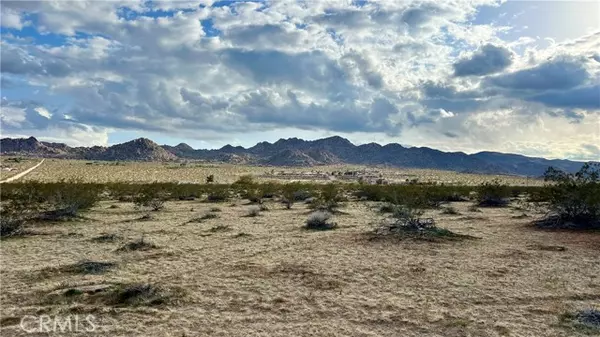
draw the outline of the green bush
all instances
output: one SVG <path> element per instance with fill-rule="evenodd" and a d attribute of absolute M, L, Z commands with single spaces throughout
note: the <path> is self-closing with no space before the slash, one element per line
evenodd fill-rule
<path fill-rule="evenodd" d="M 305 228 L 312 230 L 329 230 L 337 228 L 337 224 L 329 221 L 332 217 L 331 213 L 327 212 L 319 211 L 311 213 L 308 217 L 306 221 Z"/>
<path fill-rule="evenodd" d="M 167 191 L 164 186 L 159 183 L 154 183 L 152 184 L 142 185 L 138 191 L 133 198 L 134 204 L 138 207 L 147 207 L 154 211 L 158 211 L 164 208 L 164 202 L 168 199 L 170 195 Z"/>
<path fill-rule="evenodd" d="M 207 197 L 207 201 L 212 202 L 223 202 L 229 200 L 230 196 L 230 193 L 229 186 L 225 185 L 212 185 L 211 188 L 206 192 L 208 192 Z"/>
<path fill-rule="evenodd" d="M 22 218 L 16 217 L 11 214 L 2 214 L 0 217 L 0 238 L 5 238 L 19 235 L 23 233 L 23 229 L 24 221 Z"/>
<path fill-rule="evenodd" d="M 573 174 L 564 172 L 551 167 L 545 172 L 544 177 L 545 181 L 548 182 L 548 197 L 549 201 L 548 206 L 551 213 L 538 223 L 542 226 L 573 227 L 585 229 L 590 228 L 600 228 L 600 164 L 586 163 L 578 172 Z"/>
<path fill-rule="evenodd" d="M 480 207 L 503 207 L 508 205 L 511 194 L 511 189 L 506 185 L 502 184 L 498 179 L 494 179 L 494 180 L 490 182 L 486 182 L 480 185 L 477 190 L 477 202 Z"/>

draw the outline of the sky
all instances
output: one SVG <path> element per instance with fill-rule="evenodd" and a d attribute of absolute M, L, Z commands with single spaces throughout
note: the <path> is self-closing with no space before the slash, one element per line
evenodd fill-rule
<path fill-rule="evenodd" d="M 73 146 L 109 145 L 143 137 L 171 146 L 183 141 L 195 148 L 218 148 L 226 144 L 251 146 L 258 142 L 294 137 L 312 140 L 339 134 L 357 144 L 376 142 L 430 147 L 446 151 L 498 151 L 550 158 L 600 160 L 600 1 L 523 1 L 461 0 L 435 1 L 369 0 L 239 1 L 4 1 L 0 2 L 1 48 L 1 98 L 0 127 L 2 137 L 34 137 L 47 141 L 63 142 Z"/>

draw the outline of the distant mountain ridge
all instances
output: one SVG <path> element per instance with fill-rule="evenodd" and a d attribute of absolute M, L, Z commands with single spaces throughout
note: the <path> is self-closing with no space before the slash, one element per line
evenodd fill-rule
<path fill-rule="evenodd" d="M 395 143 L 383 145 L 372 143 L 356 146 L 347 139 L 337 136 L 310 141 L 295 138 L 281 139 L 273 143 L 261 142 L 249 148 L 228 145 L 216 150 L 195 149 L 184 143 L 175 146 L 159 145 L 149 139 L 141 138 L 108 147 L 70 147 L 61 143 L 40 142 L 34 137 L 17 139 L 3 138 L 0 142 L 0 154 L 60 158 L 95 160 L 171 161 L 181 159 L 193 159 L 209 161 L 272 166 L 310 166 L 340 164 L 380 165 L 394 167 L 434 169 L 487 174 L 501 174 L 539 176 L 550 166 L 569 172 L 578 171 L 583 163 L 569 160 L 551 160 L 520 155 L 494 152 L 481 152 L 469 155 L 462 152 L 445 152 L 425 147 L 404 147 Z"/>

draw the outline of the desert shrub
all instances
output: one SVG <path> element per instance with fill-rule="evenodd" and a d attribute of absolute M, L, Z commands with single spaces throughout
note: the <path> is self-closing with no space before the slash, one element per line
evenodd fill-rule
<path fill-rule="evenodd" d="M 230 196 L 230 194 L 228 186 L 224 185 L 214 185 L 208 192 L 207 197 L 207 201 L 212 202 L 223 202 L 229 200 Z"/>
<path fill-rule="evenodd" d="M 241 175 L 235 183 L 234 181 L 234 185 L 245 186 L 249 186 L 254 185 L 254 180 L 252 176 L 250 175 Z"/>
<path fill-rule="evenodd" d="M 216 207 L 213 207 L 208 211 L 213 212 L 221 212 L 222 210 L 220 208 Z"/>
<path fill-rule="evenodd" d="M 56 183 L 46 183 L 38 185 L 40 189 L 37 193 L 44 200 L 40 208 L 44 209 L 41 213 L 38 218 L 42 220 L 59 220 L 73 218 L 78 216 L 80 211 L 89 209 L 95 205 L 100 199 L 100 194 L 104 189 L 103 185 L 87 183 L 83 183 L 77 180 L 62 180 Z M 29 207 L 35 207 L 31 203 Z"/>
<path fill-rule="evenodd" d="M 291 209 L 294 202 L 297 201 L 296 197 L 298 192 L 297 189 L 297 184 L 286 184 L 281 187 L 281 189 L 280 193 L 282 197 L 282 201 L 286 206 L 287 209 Z"/>
<path fill-rule="evenodd" d="M 260 207 L 255 205 L 248 208 L 246 216 L 249 217 L 255 217 L 260 215 L 261 209 Z"/>
<path fill-rule="evenodd" d="M 117 241 L 121 239 L 121 237 L 116 234 L 112 233 L 110 234 L 103 234 L 99 236 L 92 238 L 91 241 L 94 242 L 102 243 L 107 242 L 113 242 Z"/>
<path fill-rule="evenodd" d="M 600 333 L 600 311 L 596 309 L 591 308 L 572 312 L 568 312 L 561 315 L 560 320 L 561 324 L 563 327 L 578 331 L 585 334 L 585 335 L 596 336 Z"/>
<path fill-rule="evenodd" d="M 316 211 L 309 214 L 309 215 L 306 221 L 305 226 L 306 229 L 315 230 L 329 230 L 333 229 L 337 227 L 337 223 L 328 221 L 331 219 L 332 215 L 331 213 L 322 211 Z"/>
<path fill-rule="evenodd" d="M 212 174 L 206 177 L 206 182 L 207 184 L 214 183 L 215 179 L 214 175 Z"/>
<path fill-rule="evenodd" d="M 150 242 L 145 240 L 143 236 L 140 239 L 129 242 L 124 245 L 118 249 L 117 250 L 117 251 L 122 252 L 142 250 L 148 250 L 158 248 L 156 245 Z"/>
<path fill-rule="evenodd" d="M 262 204 L 263 203 L 262 196 L 263 195 L 262 191 L 258 188 L 256 188 L 250 187 L 243 192 L 242 197 L 243 198 L 247 199 L 252 203 Z"/>
<path fill-rule="evenodd" d="M 379 212 L 382 213 L 391 213 L 394 211 L 395 207 L 394 205 L 389 203 L 384 203 L 386 204 L 382 204 L 379 208 Z"/>
<path fill-rule="evenodd" d="M 457 215 L 461 214 L 456 210 L 456 208 L 448 206 L 449 207 L 444 207 L 444 208 L 441 213 L 444 214 L 453 215 Z"/>
<path fill-rule="evenodd" d="M 471 212 L 481 212 L 481 210 L 476 206 L 478 205 L 472 205 L 468 207 L 468 211 Z"/>
<path fill-rule="evenodd" d="M 260 189 L 262 196 L 260 196 L 264 199 L 270 199 L 275 197 L 277 193 L 277 185 L 274 183 L 265 183 L 261 185 L 260 184 Z"/>
<path fill-rule="evenodd" d="M 503 184 L 497 179 L 492 180 L 494 181 L 482 183 L 477 189 L 477 202 L 480 207 L 503 207 L 508 205 L 511 192 L 510 188 L 506 185 Z"/>
<path fill-rule="evenodd" d="M 443 239 L 454 240 L 468 237 L 468 236 L 457 234 L 444 228 L 437 227 L 433 218 L 422 218 L 423 210 L 401 205 L 395 205 L 394 210 L 390 219 L 386 219 L 382 223 L 378 224 L 371 234 L 374 237 L 391 237 L 399 239 L 413 239 L 430 241 Z"/>
<path fill-rule="evenodd" d="M 24 229 L 23 228 L 25 222 L 22 218 L 16 217 L 13 215 L 6 214 L 2 214 L 0 217 L 0 238 L 5 238 L 9 237 L 16 236 L 23 234 Z"/>
<path fill-rule="evenodd" d="M 326 212 L 333 213 L 337 212 L 340 205 L 339 203 L 342 199 L 340 192 L 339 186 L 334 183 L 323 185 L 320 189 L 319 194 L 319 198 L 311 203 L 311 208 L 314 209 Z"/>
<path fill-rule="evenodd" d="M 136 193 L 133 198 L 133 201 L 136 207 L 146 207 L 154 211 L 158 211 L 164 208 L 165 201 L 169 198 L 170 195 L 167 189 L 163 184 L 157 183 L 150 184 L 141 185 Z"/>
<path fill-rule="evenodd" d="M 148 284 L 133 284 L 120 287 L 115 290 L 111 299 L 111 304 L 116 305 L 136 306 L 143 305 L 149 305 L 147 306 L 166 304 L 170 297 L 169 294 L 161 288 Z"/>
<path fill-rule="evenodd" d="M 538 222 L 538 225 L 545 227 L 562 227 L 588 229 L 600 228 L 600 164 L 585 163 L 578 172 L 573 174 L 550 168 L 545 172 L 544 177 L 545 181 L 549 183 L 547 187 L 549 200 L 548 205 L 550 212 L 544 219 Z"/>
<path fill-rule="evenodd" d="M 204 220 L 214 219 L 220 217 L 216 214 L 212 213 L 207 213 L 199 217 L 193 218 L 188 221 L 190 223 L 200 223 L 206 221 Z"/>
<path fill-rule="evenodd" d="M 83 274 L 101 274 L 108 271 L 116 266 L 116 264 L 112 262 L 101 262 L 95 261 L 83 260 L 71 265 L 63 266 L 65 267 L 60 268 L 60 271 L 65 272 Z"/>
<path fill-rule="evenodd" d="M 227 232 L 232 230 L 230 226 L 226 225 L 217 225 L 213 227 L 208 230 L 213 233 L 222 232 Z"/>

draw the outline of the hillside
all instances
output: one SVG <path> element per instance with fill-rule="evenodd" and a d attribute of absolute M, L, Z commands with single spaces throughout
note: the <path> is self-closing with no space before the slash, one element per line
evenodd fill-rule
<path fill-rule="evenodd" d="M 184 143 L 175 146 L 159 145 L 148 139 L 142 138 L 108 147 L 72 147 L 59 143 L 40 142 L 33 137 L 22 139 L 3 138 L 0 143 L 0 153 L 11 155 L 96 160 L 165 161 L 181 159 L 193 159 L 209 161 L 272 166 L 309 166 L 339 164 L 379 165 L 410 168 L 437 169 L 471 173 L 540 176 L 550 165 L 571 172 L 577 171 L 581 166 L 581 162 L 565 160 L 553 160 L 493 152 L 482 152 L 470 155 L 462 152 L 445 152 L 425 147 L 405 147 L 398 144 L 383 145 L 372 143 L 356 146 L 348 140 L 338 136 L 326 138 L 310 141 L 295 138 L 281 139 L 273 143 L 261 142 L 250 148 L 228 145 L 216 150 L 195 149 Z"/>

